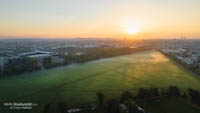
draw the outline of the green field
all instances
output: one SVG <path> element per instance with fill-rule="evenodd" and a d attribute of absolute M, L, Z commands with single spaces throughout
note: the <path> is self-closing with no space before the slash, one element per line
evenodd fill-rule
<path fill-rule="evenodd" d="M 53 69 L 29 73 L 0 80 L 0 102 L 12 102 L 14 101 L 21 102 L 19 101 L 40 103 L 41 104 L 32 111 L 34 112 L 40 112 L 44 104 L 50 103 L 53 105 L 60 101 L 65 101 L 68 105 L 72 105 L 92 103 L 96 103 L 96 92 L 101 91 L 105 94 L 107 98 L 114 97 L 118 97 L 122 91 L 127 90 L 135 94 L 138 88 L 146 88 L 150 87 L 165 88 L 171 85 L 176 85 L 182 90 L 189 88 L 200 89 L 200 81 L 199 77 L 188 72 L 177 65 L 177 64 L 161 54 L 161 53 L 152 50 L 152 51 L 141 52 L 129 55 L 110 58 L 94 61 L 84 64 L 75 64 L 65 67 L 61 67 Z M 7 113 L 6 109 L 1 104 L 0 109 L 2 109 Z M 19 110 L 20 113 L 23 112 Z"/>

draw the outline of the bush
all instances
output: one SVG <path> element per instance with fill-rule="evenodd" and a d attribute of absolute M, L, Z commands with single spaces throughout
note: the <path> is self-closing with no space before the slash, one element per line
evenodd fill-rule
<path fill-rule="evenodd" d="M 103 104 L 103 102 L 105 98 L 104 94 L 100 92 L 99 91 L 96 95 L 98 99 L 99 103 L 99 106 L 102 106 Z"/>
<path fill-rule="evenodd" d="M 66 113 L 67 109 L 67 105 L 63 102 L 59 102 L 58 105 L 58 106 L 60 113 Z"/>

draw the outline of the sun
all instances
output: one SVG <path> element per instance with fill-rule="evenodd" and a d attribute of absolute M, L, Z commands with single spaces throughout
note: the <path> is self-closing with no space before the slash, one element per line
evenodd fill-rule
<path fill-rule="evenodd" d="M 127 32 L 130 34 L 134 34 L 138 32 L 138 29 L 136 28 L 127 28 Z"/>
<path fill-rule="evenodd" d="M 132 20 L 128 19 L 125 19 L 120 21 L 121 28 L 125 34 L 133 35 L 139 33 L 140 31 L 140 22 L 136 20 L 130 19 Z"/>

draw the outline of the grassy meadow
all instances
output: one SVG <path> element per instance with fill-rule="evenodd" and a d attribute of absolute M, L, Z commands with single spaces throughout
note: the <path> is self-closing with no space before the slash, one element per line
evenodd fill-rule
<path fill-rule="evenodd" d="M 34 108 L 32 111 L 33 113 L 37 111 L 41 112 L 44 104 L 50 103 L 56 108 L 55 106 L 57 102 L 64 101 L 70 106 L 75 105 L 83 105 L 89 103 L 96 103 L 96 92 L 101 91 L 105 94 L 106 98 L 115 97 L 120 96 L 121 92 L 127 90 L 135 94 L 138 88 L 146 88 L 150 87 L 165 88 L 171 85 L 177 85 L 181 90 L 185 90 L 188 88 L 200 89 L 200 79 L 196 76 L 180 67 L 177 64 L 158 52 L 153 50 L 151 51 L 141 52 L 129 55 L 110 58 L 98 60 L 83 64 L 74 64 L 69 66 L 57 68 L 30 73 L 25 73 L 25 74 L 3 79 L 0 80 L 0 102 L 28 102 L 39 103 L 39 106 Z M 0 110 L 2 109 L 7 113 L 7 109 L 1 105 Z M 23 111 L 17 110 L 21 113 Z"/>

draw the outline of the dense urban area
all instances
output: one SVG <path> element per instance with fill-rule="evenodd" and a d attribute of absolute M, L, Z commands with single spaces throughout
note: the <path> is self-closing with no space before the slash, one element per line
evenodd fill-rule
<path fill-rule="evenodd" d="M 10 75 L 22 73 L 28 71 L 32 71 L 46 68 L 50 68 L 62 65 L 67 65 L 73 63 L 82 63 L 86 61 L 86 55 L 91 56 L 89 57 L 99 54 L 107 49 L 121 49 L 119 48 L 134 49 L 144 47 L 146 47 L 160 50 L 163 53 L 172 57 L 181 63 L 185 64 L 197 72 L 199 72 L 200 66 L 200 49 L 199 40 L 174 39 L 168 40 L 143 40 L 129 41 L 125 38 L 121 40 L 111 39 L 1 39 L 0 44 L 0 75 Z M 95 58 L 88 59 L 87 57 L 87 61 L 94 59 L 99 59 Z M 105 55 L 101 58 L 106 57 Z"/>
<path fill-rule="evenodd" d="M 200 74 L 200 42 L 199 40 L 195 40 L 177 39 L 172 39 L 174 40 L 159 41 L 159 44 L 158 42 L 157 47 L 161 52 L 177 61 L 178 62 L 182 64 L 188 68 L 189 68 L 195 72 L 199 74 Z"/>

